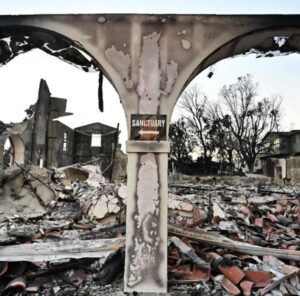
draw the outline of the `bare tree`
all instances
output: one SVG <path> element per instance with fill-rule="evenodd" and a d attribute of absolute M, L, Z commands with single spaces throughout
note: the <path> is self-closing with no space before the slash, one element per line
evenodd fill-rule
<path fill-rule="evenodd" d="M 207 174 L 209 169 L 211 160 L 215 149 L 214 144 L 210 139 L 209 134 L 209 128 L 210 128 L 208 116 L 208 99 L 206 95 L 200 91 L 200 89 L 195 85 L 184 92 L 181 97 L 180 106 L 184 112 L 183 113 L 184 119 L 185 119 L 192 134 L 194 135 L 201 152 L 204 159 L 206 168 L 205 169 Z"/>
<path fill-rule="evenodd" d="M 265 145 L 263 140 L 266 134 L 270 132 L 278 129 L 280 118 L 280 110 L 281 98 L 278 97 L 270 98 L 257 99 L 257 95 L 258 83 L 254 83 L 252 76 L 248 74 L 248 75 L 237 78 L 237 82 L 228 86 L 224 86 L 221 90 L 220 95 L 225 105 L 225 109 L 220 107 L 219 112 L 223 120 L 227 115 L 228 124 L 232 133 L 234 136 L 238 145 L 237 149 L 241 157 L 247 165 L 250 172 L 253 172 L 256 158 L 259 153 L 263 152 Z"/>
<path fill-rule="evenodd" d="M 220 116 L 220 109 L 218 104 L 214 104 L 212 109 L 210 110 L 208 119 L 209 117 L 210 126 L 209 133 L 210 141 L 214 143 L 215 151 L 215 155 L 220 165 L 223 163 L 227 163 L 227 168 L 229 164 L 229 171 L 232 175 L 234 170 L 236 159 L 239 158 L 237 142 L 231 130 L 230 123 L 230 118 L 227 114 L 224 117 Z"/>
<path fill-rule="evenodd" d="M 180 164 L 187 163 L 191 161 L 191 154 L 195 145 L 195 143 L 192 135 L 188 133 L 187 125 L 183 118 L 182 118 L 178 120 L 177 121 L 170 124 L 169 133 L 169 137 L 171 144 L 170 158 L 176 162 Z"/>

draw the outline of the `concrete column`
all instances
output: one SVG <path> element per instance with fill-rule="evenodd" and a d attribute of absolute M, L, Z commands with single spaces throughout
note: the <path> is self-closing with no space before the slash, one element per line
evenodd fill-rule
<path fill-rule="evenodd" d="M 125 264 L 124 287 L 126 292 L 142 292 L 146 293 L 150 292 L 163 293 L 167 293 L 167 212 L 168 182 L 167 177 L 168 159 L 168 155 L 170 147 L 169 142 L 165 141 L 157 142 L 149 142 L 127 141 L 128 163 L 128 175 L 127 184 L 128 188 L 127 203 L 126 248 L 126 259 Z"/>

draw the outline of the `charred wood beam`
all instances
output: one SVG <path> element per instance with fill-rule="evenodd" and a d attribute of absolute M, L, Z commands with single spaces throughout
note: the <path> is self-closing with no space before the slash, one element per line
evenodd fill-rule
<path fill-rule="evenodd" d="M 181 254 L 190 259 L 194 264 L 203 268 L 209 268 L 208 263 L 200 258 L 191 247 L 187 245 L 177 237 L 174 236 L 170 238 L 171 243 L 173 243 Z"/>
<path fill-rule="evenodd" d="M 18 167 L 24 172 L 33 178 L 38 181 L 49 189 L 54 195 L 54 197 L 57 197 L 57 192 L 49 185 L 43 181 L 39 178 L 30 173 L 30 172 L 21 165 L 16 162 L 15 161 L 15 165 Z M 37 195 L 38 198 L 40 202 L 43 206 L 46 206 L 43 200 Z"/>
<path fill-rule="evenodd" d="M 193 189 L 201 191 L 209 191 L 222 190 L 226 190 L 231 191 L 238 192 L 238 189 L 230 188 L 225 187 L 227 186 L 218 187 L 218 188 L 211 186 L 200 185 L 184 184 L 180 184 L 173 183 L 169 184 L 169 187 L 187 189 Z"/>
<path fill-rule="evenodd" d="M 258 295 L 262 296 L 265 295 L 273 290 L 284 281 L 288 279 L 297 275 L 297 273 L 296 271 L 282 276 L 278 279 L 269 285 L 259 290 L 257 294 Z"/>
<path fill-rule="evenodd" d="M 103 98 L 103 74 L 100 70 L 99 74 L 98 85 L 98 106 L 100 111 L 102 112 L 104 111 Z"/>
<path fill-rule="evenodd" d="M 0 247 L 0 261 L 8 261 L 12 262 L 21 261 L 28 261 L 32 262 L 41 261 L 47 261 L 70 258 L 80 259 L 81 258 L 98 258 L 105 257 L 125 246 L 125 238 L 117 238 L 115 239 L 82 240 L 53 242 L 26 244 Z M 212 233 L 169 224 L 168 229 L 169 234 L 187 238 L 199 242 L 204 245 L 224 248 L 238 252 L 252 255 L 261 256 L 270 255 L 282 259 L 300 261 L 300 251 L 289 250 L 261 247 L 241 242 L 234 241 L 223 236 L 217 233 Z"/>
<path fill-rule="evenodd" d="M 124 271 L 125 252 L 124 248 L 122 248 L 117 251 L 113 253 L 109 256 L 108 257 L 105 262 L 101 268 L 100 272 L 95 276 L 95 280 L 100 281 L 104 284 L 109 284 L 113 282 L 117 277 L 119 275 L 123 273 Z"/>
<path fill-rule="evenodd" d="M 168 230 L 169 234 L 170 234 L 182 237 L 186 237 L 194 241 L 199 242 L 204 245 L 220 247 L 242 253 L 259 256 L 264 256 L 268 255 L 283 259 L 291 260 L 300 261 L 300 251 L 270 248 L 257 246 L 242 242 L 234 241 L 221 235 L 217 233 L 210 233 L 206 231 L 191 229 L 190 228 L 173 225 L 168 225 Z"/>
<path fill-rule="evenodd" d="M 105 258 L 112 253 L 124 247 L 125 243 L 125 238 L 118 238 L 114 239 L 108 239 L 90 240 L 80 241 L 82 240 L 67 241 L 63 240 L 58 242 L 36 243 L 30 244 L 25 244 L 10 246 L 0 247 L 0 261 L 16 262 L 21 261 L 37 262 L 38 261 L 49 261 L 63 259 L 97 258 Z"/>

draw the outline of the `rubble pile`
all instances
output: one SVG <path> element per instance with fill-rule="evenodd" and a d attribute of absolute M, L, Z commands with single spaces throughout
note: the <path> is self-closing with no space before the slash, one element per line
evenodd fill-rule
<path fill-rule="evenodd" d="M 126 184 L 122 183 L 117 185 L 108 183 L 96 165 L 74 165 L 69 167 L 48 169 L 31 166 L 15 166 L 0 172 L 0 295 L 123 295 L 124 250 L 125 240 Z M 168 204 L 169 212 L 169 226 L 168 272 L 171 295 L 300 295 L 299 263 L 300 259 L 300 188 L 291 185 L 281 186 L 272 184 L 269 179 L 259 178 L 233 177 L 220 179 L 213 178 L 170 184 Z"/>
<path fill-rule="evenodd" d="M 43 221 L 47 220 L 64 221 L 73 220 L 71 221 L 90 222 L 103 219 L 110 215 L 110 221 L 113 222 L 111 214 L 119 214 L 119 219 L 124 213 L 124 208 L 122 200 L 124 199 L 124 188 L 110 184 L 104 179 L 100 172 L 96 172 L 97 168 L 93 170 L 92 166 L 86 166 L 78 168 L 72 167 L 50 170 L 33 166 L 29 166 L 25 168 L 21 167 L 12 167 L 2 172 L 0 183 L 1 187 L 1 196 L 0 221 L 19 218 L 26 219 L 31 219 L 43 217 Z M 117 195 L 120 188 L 121 196 Z M 113 216 L 117 219 L 117 215 Z"/>
<path fill-rule="evenodd" d="M 126 188 L 125 184 L 117 185 L 109 184 L 102 176 L 98 167 L 89 165 L 50 170 L 33 166 L 12 167 L 0 173 L 0 295 L 22 295 L 28 293 L 35 295 L 73 295 L 80 288 L 80 295 L 99 295 L 99 291 L 110 291 L 109 285 L 112 280 L 118 280 L 122 277 L 124 265 L 124 257 L 125 209 L 123 201 L 125 197 Z M 122 288 L 119 288 L 121 294 Z"/>
<path fill-rule="evenodd" d="M 300 255 L 299 246 L 300 224 L 300 208 L 299 204 L 300 188 L 289 186 L 277 186 L 260 182 L 244 184 L 216 183 L 214 179 L 210 184 L 171 184 L 169 197 L 177 207 L 177 214 L 170 217 L 169 232 L 170 237 L 169 254 L 169 281 L 171 285 L 194 283 L 194 292 L 198 292 L 202 295 L 300 295 L 299 267 Z"/>

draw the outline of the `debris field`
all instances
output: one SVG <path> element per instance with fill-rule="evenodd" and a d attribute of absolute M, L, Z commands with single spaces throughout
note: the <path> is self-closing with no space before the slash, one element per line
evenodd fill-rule
<path fill-rule="evenodd" d="M 179 213 L 170 218 L 169 229 L 170 240 L 169 251 L 169 281 L 170 285 L 197 283 L 194 289 L 202 295 L 300 295 L 299 269 L 300 253 L 299 249 L 300 213 L 299 200 L 300 188 L 293 186 L 284 186 L 272 185 L 267 179 L 240 178 L 233 178 L 228 182 L 220 182 L 212 177 L 210 184 L 171 184 L 169 199 L 181 201 Z"/>
<path fill-rule="evenodd" d="M 91 164 L 48 169 L 31 166 L 15 166 L 0 172 L 0 295 L 123 295 L 124 249 L 125 242 L 126 184 L 109 184 L 97 166 Z M 170 182 L 168 204 L 169 212 L 168 277 L 169 295 L 300 295 L 299 265 L 300 259 L 300 209 L 299 205 L 300 187 L 289 185 L 275 185 L 270 179 L 262 177 L 234 177 L 223 178 L 206 178 L 190 181 Z"/>

